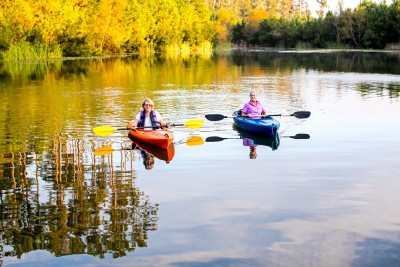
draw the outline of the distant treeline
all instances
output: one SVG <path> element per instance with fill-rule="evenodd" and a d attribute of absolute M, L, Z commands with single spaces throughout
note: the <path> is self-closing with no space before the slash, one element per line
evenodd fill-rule
<path fill-rule="evenodd" d="M 248 19 L 237 24 L 233 27 L 231 42 L 236 44 L 251 45 L 266 47 L 297 48 L 347 48 L 370 49 L 400 49 L 400 0 L 394 0 L 391 5 L 372 3 L 372 1 L 362 1 L 357 8 L 353 10 L 349 9 L 340 9 L 335 13 L 329 11 L 325 16 L 317 18 L 303 17 L 296 16 L 294 19 L 280 18 L 275 18 L 265 19 L 255 24 L 254 30 L 250 28 Z"/>
<path fill-rule="evenodd" d="M 322 0 L 307 0 L 320 2 L 319 18 L 312 17 L 306 0 L 50 0 L 2 0 L 0 4 L 0 54 L 2 60 L 15 60 L 85 56 L 153 52 L 172 52 L 189 53 L 193 51 L 210 51 L 214 48 L 230 48 L 231 44 L 245 46 L 260 46 L 286 48 L 371 48 L 379 49 L 400 47 L 400 0 L 394 0 L 389 6 L 385 3 L 377 4 L 369 0 L 363 0 L 355 10 L 339 8 L 337 13 L 327 12 L 326 2 Z"/>

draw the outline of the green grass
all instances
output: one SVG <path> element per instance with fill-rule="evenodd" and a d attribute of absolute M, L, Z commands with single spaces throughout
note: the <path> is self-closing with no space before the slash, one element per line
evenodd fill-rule
<path fill-rule="evenodd" d="M 30 60 L 51 59 L 58 58 L 62 58 L 62 49 L 57 45 L 53 46 L 49 46 L 44 44 L 31 44 L 27 42 L 16 44 L 11 44 L 8 50 L 1 52 L 1 57 L 3 61 L 11 61 Z"/>

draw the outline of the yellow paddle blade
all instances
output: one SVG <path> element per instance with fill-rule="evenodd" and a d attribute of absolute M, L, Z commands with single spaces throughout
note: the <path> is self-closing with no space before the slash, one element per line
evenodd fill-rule
<path fill-rule="evenodd" d="M 110 135 L 117 130 L 117 129 L 111 126 L 101 126 L 93 128 L 93 132 L 97 135 L 100 136 L 106 136 Z"/>
<path fill-rule="evenodd" d="M 94 155 L 97 156 L 101 156 L 110 154 L 115 150 L 110 146 L 105 146 L 100 148 L 99 148 L 94 151 Z"/>
<path fill-rule="evenodd" d="M 203 126 L 204 122 L 204 120 L 200 119 L 191 119 L 193 120 L 189 120 L 183 125 L 189 128 L 193 129 L 200 128 Z"/>
<path fill-rule="evenodd" d="M 185 143 L 187 144 L 185 145 L 192 146 L 203 145 L 204 143 L 204 141 L 202 137 L 197 135 L 198 136 L 191 136 L 187 139 Z"/>

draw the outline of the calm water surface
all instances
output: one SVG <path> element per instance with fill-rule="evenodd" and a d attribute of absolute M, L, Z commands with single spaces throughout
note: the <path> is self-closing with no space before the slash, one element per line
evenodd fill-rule
<path fill-rule="evenodd" d="M 43 62 L 8 63 L 0 66 L 0 244 L 0 266 L 290 266 L 400 266 L 400 179 L 398 168 L 400 161 L 400 54 L 385 52 L 348 52 L 326 51 L 322 53 L 252 52 L 178 58 L 156 56 L 148 58 L 114 58 Z M 205 121 L 202 128 L 195 130 L 184 127 L 174 127 L 175 145 L 168 155 L 152 151 L 156 158 L 153 168 L 146 169 L 141 150 L 132 150 L 132 144 L 125 131 L 116 131 L 111 135 L 103 137 L 94 135 L 92 128 L 107 125 L 122 127 L 135 116 L 143 99 L 150 96 L 155 102 L 156 109 L 173 123 L 184 123 L 192 119 L 205 119 L 204 114 L 217 113 L 229 115 L 247 101 L 250 90 L 254 90 L 270 113 L 287 115 L 300 110 L 309 110 L 313 114 L 307 120 L 287 116 L 277 117 L 281 124 L 279 140 L 261 142 L 256 148 L 256 159 L 250 159 L 250 148 L 244 145 L 243 135 L 234 128 L 230 118 L 215 122 Z M 310 135 L 309 139 L 292 138 L 300 133 Z M 209 143 L 210 137 L 220 137 L 220 141 Z"/>

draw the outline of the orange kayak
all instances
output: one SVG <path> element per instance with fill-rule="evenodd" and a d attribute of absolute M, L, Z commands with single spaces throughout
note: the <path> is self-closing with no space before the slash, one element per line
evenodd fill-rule
<path fill-rule="evenodd" d="M 129 134 L 137 140 L 138 140 L 143 143 L 145 143 L 149 145 L 161 148 L 166 149 L 170 146 L 174 139 L 174 135 L 170 132 L 166 130 L 159 129 L 155 130 L 137 129 L 136 130 L 129 130 Z M 131 127 L 131 122 L 128 123 L 128 128 L 130 129 Z"/>
<path fill-rule="evenodd" d="M 158 147 L 153 146 L 143 142 L 130 134 L 129 133 L 129 137 L 131 140 L 136 146 L 136 148 L 138 148 L 147 152 L 151 154 L 155 157 L 168 163 L 173 159 L 175 151 L 173 142 L 171 143 L 167 149 L 162 149 Z"/>

